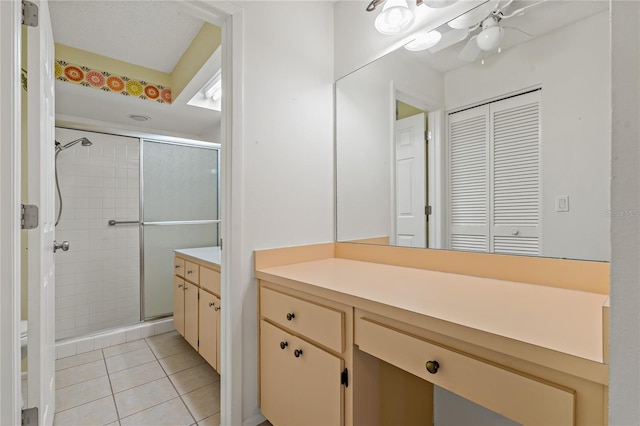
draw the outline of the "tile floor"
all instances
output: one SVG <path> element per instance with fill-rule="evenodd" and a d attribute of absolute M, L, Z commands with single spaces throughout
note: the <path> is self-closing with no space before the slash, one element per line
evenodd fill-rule
<path fill-rule="evenodd" d="M 102 425 L 124 425 L 218 426 L 220 421 L 220 377 L 176 331 L 130 342 L 120 345 L 59 359 L 56 362 L 56 412 L 53 425 L 69 426 Z"/>

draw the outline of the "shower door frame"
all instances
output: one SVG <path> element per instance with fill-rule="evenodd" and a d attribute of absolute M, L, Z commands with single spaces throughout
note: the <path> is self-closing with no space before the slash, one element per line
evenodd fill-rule
<path fill-rule="evenodd" d="M 55 123 L 56 128 L 70 129 L 70 130 L 91 132 L 138 139 L 139 149 L 139 211 L 138 218 L 140 258 L 139 263 L 140 272 L 139 276 L 140 302 L 139 323 L 170 317 L 174 313 L 169 313 L 146 318 L 144 312 L 144 238 L 143 203 L 144 199 L 143 176 L 143 145 L 144 141 L 209 149 L 217 151 L 218 178 L 217 183 L 217 207 L 216 216 L 220 219 L 221 209 L 220 203 L 221 197 L 221 175 L 220 171 L 221 163 L 221 144 L 217 143 L 185 138 L 142 132 L 124 130 L 113 127 L 107 127 L 88 125 L 60 120 Z M 147 226 L 202 224 L 217 223 L 217 244 L 220 245 L 221 237 L 221 219 L 214 220 L 149 222 L 145 225 Z"/>
<path fill-rule="evenodd" d="M 220 226 L 221 222 L 220 217 L 220 163 L 221 159 L 220 150 L 220 144 L 200 141 L 183 139 L 179 140 L 160 140 L 156 138 L 144 137 L 139 138 L 140 148 L 139 146 L 140 164 L 139 171 L 140 175 L 139 179 L 140 187 L 139 194 L 140 198 L 139 213 L 139 235 L 140 257 L 140 322 L 149 321 L 165 318 L 173 315 L 173 312 L 145 318 L 145 297 L 144 250 L 145 246 L 144 241 L 144 226 L 164 226 L 217 224 L 216 239 L 216 244 L 220 246 Z M 217 153 L 216 157 L 217 165 L 217 185 L 216 216 L 219 219 L 211 220 L 171 221 L 160 221 L 144 222 L 144 186 L 143 169 L 144 165 L 143 156 L 143 147 L 145 141 L 153 143 L 159 143 L 215 150 Z"/>

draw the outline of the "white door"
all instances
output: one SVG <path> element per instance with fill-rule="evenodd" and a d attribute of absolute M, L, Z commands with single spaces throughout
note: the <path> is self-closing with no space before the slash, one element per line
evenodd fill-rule
<path fill-rule="evenodd" d="M 47 0 L 36 1 L 39 5 L 39 26 L 28 28 L 28 124 L 28 203 L 38 205 L 40 209 L 39 228 L 29 231 L 28 330 L 28 407 L 38 407 L 39 425 L 52 425 L 55 409 L 55 314 L 54 261 L 53 242 L 55 236 L 54 165 L 54 46 Z M 60 252 L 56 255 L 64 255 Z"/>
<path fill-rule="evenodd" d="M 396 121 L 395 130 L 395 141 L 396 207 L 395 211 L 396 223 L 396 245 L 408 247 L 426 247 L 427 237 L 426 210 L 426 159 L 425 126 L 425 113 L 413 116 Z"/>

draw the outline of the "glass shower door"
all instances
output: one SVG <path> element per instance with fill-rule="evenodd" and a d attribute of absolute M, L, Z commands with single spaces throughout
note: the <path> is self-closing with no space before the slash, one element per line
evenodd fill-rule
<path fill-rule="evenodd" d="M 216 145 L 200 144 L 179 144 L 147 140 L 143 140 L 141 149 L 142 163 L 142 199 L 141 203 L 142 229 L 142 255 L 143 259 L 142 278 L 142 310 L 144 320 L 169 315 L 173 312 L 173 249 L 215 246 L 219 245 L 219 149 Z"/>

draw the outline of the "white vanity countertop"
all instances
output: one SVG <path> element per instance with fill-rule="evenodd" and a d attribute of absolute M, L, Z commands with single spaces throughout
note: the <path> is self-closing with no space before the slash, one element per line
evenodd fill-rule
<path fill-rule="evenodd" d="M 175 249 L 174 252 L 180 254 L 191 257 L 195 259 L 203 261 L 220 267 L 221 261 L 221 250 L 219 246 L 213 247 L 190 248 L 180 249 Z"/>
<path fill-rule="evenodd" d="M 608 295 L 493 279 L 336 258 L 326 259 L 283 266 L 267 268 L 256 271 L 257 278 L 277 283 L 292 281 L 307 284 L 347 296 L 356 301 L 360 299 L 375 302 L 538 346 L 600 363 L 603 363 L 603 329 L 602 310 Z"/>

